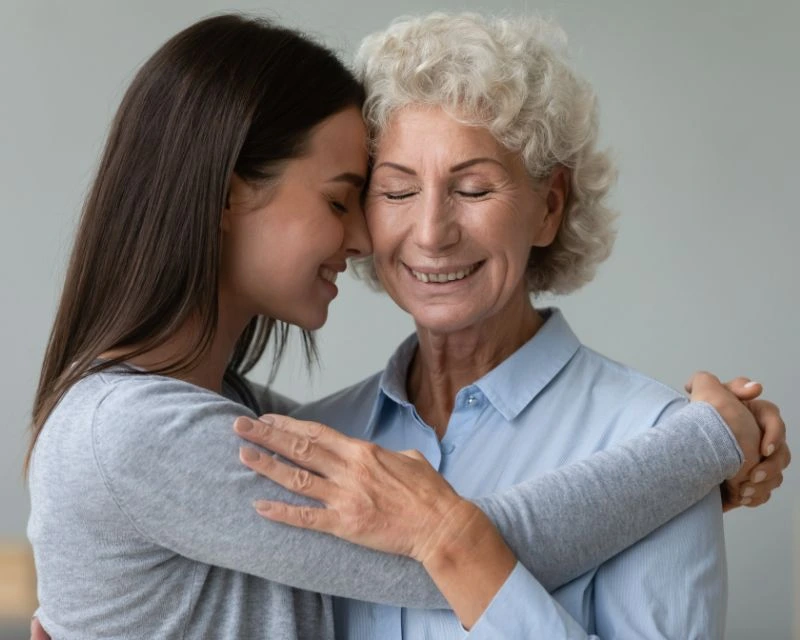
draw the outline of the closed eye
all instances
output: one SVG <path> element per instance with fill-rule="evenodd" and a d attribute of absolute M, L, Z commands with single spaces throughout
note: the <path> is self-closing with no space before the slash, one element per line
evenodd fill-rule
<path fill-rule="evenodd" d="M 483 191 L 456 191 L 457 194 L 463 197 L 472 198 L 480 198 L 486 196 L 491 192 L 488 189 Z"/>
<path fill-rule="evenodd" d="M 399 201 L 407 199 L 415 194 L 415 192 L 410 192 L 390 193 L 388 192 L 383 194 L 388 200 Z"/>
<path fill-rule="evenodd" d="M 331 200 L 330 205 L 337 213 L 344 214 L 349 213 L 347 208 L 342 202 Z"/>

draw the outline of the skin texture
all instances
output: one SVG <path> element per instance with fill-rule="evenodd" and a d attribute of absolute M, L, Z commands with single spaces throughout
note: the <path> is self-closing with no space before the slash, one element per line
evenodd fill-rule
<path fill-rule="evenodd" d="M 319 124 L 312 136 L 309 152 L 302 157 L 288 162 L 275 186 L 249 185 L 234 175 L 228 207 L 223 214 L 223 275 L 220 285 L 222 302 L 226 303 L 227 313 L 245 318 L 258 314 L 281 319 L 308 329 L 318 329 L 327 319 L 328 306 L 337 293 L 337 288 L 320 275 L 325 268 L 340 273 L 346 269 L 346 258 L 370 253 L 370 243 L 364 223 L 360 202 L 360 193 L 365 181 L 367 162 L 364 125 L 358 110 L 353 106 Z"/>
<path fill-rule="evenodd" d="M 411 106 L 398 111 L 380 138 L 366 206 L 367 222 L 373 239 L 375 267 L 382 284 L 394 301 L 413 316 L 420 342 L 419 352 L 412 365 L 408 393 L 423 418 L 443 436 L 457 390 L 487 373 L 533 336 L 544 321 L 530 304 L 524 278 L 531 247 L 545 247 L 555 239 L 568 192 L 566 174 L 561 168 L 536 185 L 529 178 L 519 155 L 502 147 L 486 129 L 462 124 L 440 109 Z M 449 282 L 423 281 L 442 274 L 468 270 L 465 278 Z"/>
<path fill-rule="evenodd" d="M 248 183 L 234 175 L 231 180 L 229 201 L 221 216 L 222 260 L 218 301 L 218 329 L 208 350 L 192 370 L 180 374 L 181 379 L 217 392 L 221 392 L 223 375 L 237 340 L 252 317 L 261 314 L 311 330 L 321 327 L 327 318 L 328 307 L 339 291 L 336 286 L 322 277 L 345 271 L 347 258 L 369 254 L 371 246 L 360 204 L 361 188 L 366 180 L 367 160 L 364 125 L 358 109 L 351 107 L 324 120 L 311 133 L 306 153 L 285 163 L 277 182 L 265 185 Z M 144 369 L 154 368 L 189 349 L 197 328 L 191 321 L 180 326 L 165 344 L 129 361 Z M 102 356 L 126 356 L 123 349 Z"/>

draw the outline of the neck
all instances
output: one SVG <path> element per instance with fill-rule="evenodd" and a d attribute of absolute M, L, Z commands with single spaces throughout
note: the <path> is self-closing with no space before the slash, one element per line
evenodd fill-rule
<path fill-rule="evenodd" d="M 473 383 L 485 375 L 509 357 L 535 334 L 545 321 L 534 308 L 526 294 L 501 313 L 473 326 L 455 332 L 441 333 L 417 326 L 419 345 L 410 367 L 407 382 L 408 397 L 426 423 L 433 427 L 440 439 L 444 436 L 455 402 L 456 395 L 460 389 Z"/>
<path fill-rule="evenodd" d="M 233 305 L 227 305 L 220 295 L 219 309 L 220 307 L 216 332 L 206 350 L 189 369 L 168 375 L 216 392 L 221 394 L 223 377 L 237 341 L 252 316 L 232 313 Z M 188 354 L 195 344 L 200 331 L 199 322 L 195 319 L 189 319 L 163 344 L 135 357 L 127 358 L 127 362 L 147 370 L 156 370 Z M 131 348 L 119 348 L 102 355 L 106 357 L 125 357 L 125 352 L 130 352 Z"/>

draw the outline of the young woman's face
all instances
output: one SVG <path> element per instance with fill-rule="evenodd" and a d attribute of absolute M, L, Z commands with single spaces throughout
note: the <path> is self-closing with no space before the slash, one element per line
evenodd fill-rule
<path fill-rule="evenodd" d="M 223 215 L 222 273 L 220 286 L 221 304 L 247 318 L 260 314 L 313 330 L 322 326 L 327 318 L 328 305 L 337 294 L 336 275 L 346 269 L 346 258 L 368 254 L 371 250 L 361 205 L 361 193 L 367 170 L 366 132 L 359 110 L 351 107 L 326 119 L 316 127 L 310 138 L 307 153 L 299 158 L 288 161 L 278 181 L 270 187 L 251 186 L 235 176 L 231 185 L 229 204 Z"/>

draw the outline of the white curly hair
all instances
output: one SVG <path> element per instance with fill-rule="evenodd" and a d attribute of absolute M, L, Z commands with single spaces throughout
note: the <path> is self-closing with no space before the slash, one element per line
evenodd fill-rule
<path fill-rule="evenodd" d="M 614 240 L 614 212 L 606 206 L 606 196 L 617 175 L 609 154 L 596 149 L 598 133 L 596 97 L 592 87 L 571 68 L 567 56 L 565 32 L 552 22 L 533 16 L 509 18 L 483 16 L 475 13 L 447 14 L 438 12 L 422 17 L 408 17 L 395 20 L 386 30 L 365 37 L 355 58 L 355 71 L 366 87 L 367 97 L 363 109 L 373 150 L 396 110 L 415 104 L 438 106 L 463 123 L 486 127 L 505 148 L 520 152 L 528 172 L 534 181 L 547 177 L 559 164 L 570 170 L 570 189 L 558 235 L 550 246 L 532 249 L 526 274 L 529 292 L 563 294 L 576 290 L 593 278 L 598 264 L 609 256 Z M 376 288 L 381 289 L 371 258 L 357 261 L 355 270 Z"/>

